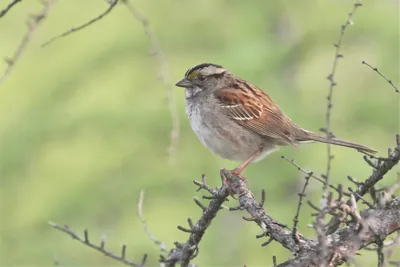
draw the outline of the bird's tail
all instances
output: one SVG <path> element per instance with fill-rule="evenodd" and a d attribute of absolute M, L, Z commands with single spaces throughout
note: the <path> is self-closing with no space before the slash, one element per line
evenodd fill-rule
<path fill-rule="evenodd" d="M 301 131 L 297 137 L 296 136 L 296 141 L 300 142 L 315 141 L 325 143 L 329 143 L 335 145 L 347 147 L 356 149 L 362 151 L 372 153 L 376 153 L 377 151 L 376 150 L 360 144 L 354 142 L 341 139 L 335 137 L 329 138 L 328 138 L 324 135 L 301 129 Z"/>

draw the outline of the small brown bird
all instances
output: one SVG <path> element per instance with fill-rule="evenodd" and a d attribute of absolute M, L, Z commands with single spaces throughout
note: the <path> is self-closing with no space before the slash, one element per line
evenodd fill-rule
<path fill-rule="evenodd" d="M 259 161 L 267 155 L 279 149 L 279 146 L 286 146 L 291 145 L 297 147 L 302 143 L 314 141 L 352 148 L 362 151 L 374 153 L 377 151 L 363 145 L 333 137 L 328 139 L 326 136 L 306 130 L 293 123 L 289 117 L 285 115 L 269 96 L 264 92 L 250 83 L 237 77 L 218 64 L 204 63 L 190 68 L 186 73 L 184 78 L 175 85 L 186 88 L 186 112 L 193 130 L 203 145 L 222 158 L 243 162 L 231 172 L 235 175 L 240 175 L 249 163 Z"/>

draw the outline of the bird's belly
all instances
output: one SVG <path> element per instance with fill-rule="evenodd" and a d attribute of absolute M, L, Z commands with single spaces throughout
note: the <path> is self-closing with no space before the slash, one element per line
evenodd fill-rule
<path fill-rule="evenodd" d="M 273 151 L 277 150 L 276 146 L 267 141 L 263 138 L 251 132 L 239 125 L 227 119 L 221 123 L 222 118 L 217 118 L 212 111 L 208 112 L 204 111 L 200 112 L 197 108 L 187 108 L 187 113 L 192 129 L 195 133 L 202 144 L 215 154 L 225 159 L 237 161 L 243 161 L 247 159 L 262 148 L 262 152 L 254 161 L 260 160 Z"/>

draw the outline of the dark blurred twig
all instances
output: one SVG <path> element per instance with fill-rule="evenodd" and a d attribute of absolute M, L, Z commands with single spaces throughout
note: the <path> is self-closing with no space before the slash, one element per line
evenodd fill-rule
<path fill-rule="evenodd" d="M 0 13 L 0 18 L 4 16 L 14 5 L 22 1 L 23 0 L 14 0 L 10 2 Z"/>
<path fill-rule="evenodd" d="M 66 225 L 64 227 L 57 224 L 53 222 L 49 222 L 50 226 L 51 226 L 56 229 L 67 234 L 73 238 L 73 239 L 77 240 L 81 243 L 98 251 L 109 257 L 126 265 L 136 267 L 144 267 L 147 258 L 147 254 L 144 255 L 142 259 L 141 263 L 135 263 L 127 259 L 126 258 L 126 245 L 123 245 L 121 251 L 121 256 L 117 256 L 117 255 L 105 249 L 105 241 L 103 237 L 99 245 L 96 245 L 91 242 L 90 243 L 89 237 L 88 230 L 84 230 L 84 236 L 83 238 L 74 232 Z"/>
<path fill-rule="evenodd" d="M 374 67 L 365 61 L 362 61 L 362 64 L 366 65 L 371 68 L 371 69 L 377 73 L 384 79 L 394 88 L 395 92 L 400 93 L 400 91 L 398 87 L 390 80 L 377 69 L 379 68 Z"/>
<path fill-rule="evenodd" d="M 169 158 L 171 163 L 174 161 L 175 154 L 179 143 L 180 127 L 180 122 L 178 113 L 177 108 L 175 103 L 174 88 L 171 82 L 170 76 L 165 58 L 163 54 L 157 39 L 151 28 L 148 20 L 143 14 L 139 12 L 129 0 L 121 0 L 126 6 L 135 19 L 142 23 L 144 30 L 150 41 L 151 47 L 151 52 L 155 57 L 157 61 L 159 70 L 159 74 L 163 83 L 165 87 L 167 96 L 170 114 L 172 122 L 172 128 L 170 134 L 170 145 L 168 149 Z"/>
<path fill-rule="evenodd" d="M 21 42 L 14 54 L 12 58 L 8 58 L 6 59 L 7 67 L 5 71 L 0 79 L 0 86 L 2 85 L 5 80 L 10 74 L 13 68 L 19 59 L 32 36 L 32 35 L 39 25 L 47 16 L 49 10 L 55 0 L 47 0 L 44 2 L 44 6 L 42 10 L 39 14 L 35 15 L 31 15 L 30 21 L 29 21 L 27 25 L 28 29 Z"/>
<path fill-rule="evenodd" d="M 164 242 L 157 240 L 153 234 L 150 231 L 147 226 L 147 224 L 144 218 L 143 213 L 143 207 L 144 195 L 144 191 L 141 191 L 140 194 L 138 204 L 138 215 L 142 223 L 143 228 L 146 233 L 152 242 L 154 243 L 159 247 L 162 252 L 167 253 L 168 253 L 168 251 Z"/>
<path fill-rule="evenodd" d="M 111 1 L 107 1 L 109 5 L 108 9 L 103 12 L 89 21 L 77 27 L 74 27 L 56 36 L 52 37 L 52 38 L 41 45 L 42 47 L 46 46 L 56 40 L 60 38 L 62 38 L 68 35 L 83 29 L 88 26 L 100 20 L 104 17 L 110 13 L 117 4 L 119 0 L 113 0 Z"/>

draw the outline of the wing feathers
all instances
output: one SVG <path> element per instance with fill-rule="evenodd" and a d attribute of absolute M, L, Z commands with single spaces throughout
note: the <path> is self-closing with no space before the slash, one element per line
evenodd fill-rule
<path fill-rule="evenodd" d="M 245 88 L 239 88 L 225 87 L 214 92 L 216 98 L 220 101 L 223 112 L 231 119 L 246 128 L 260 135 L 276 139 L 283 144 L 294 144 L 295 142 L 293 135 L 297 126 L 293 123 L 265 93 L 259 90 L 255 90 L 254 88 L 250 91 Z"/>

